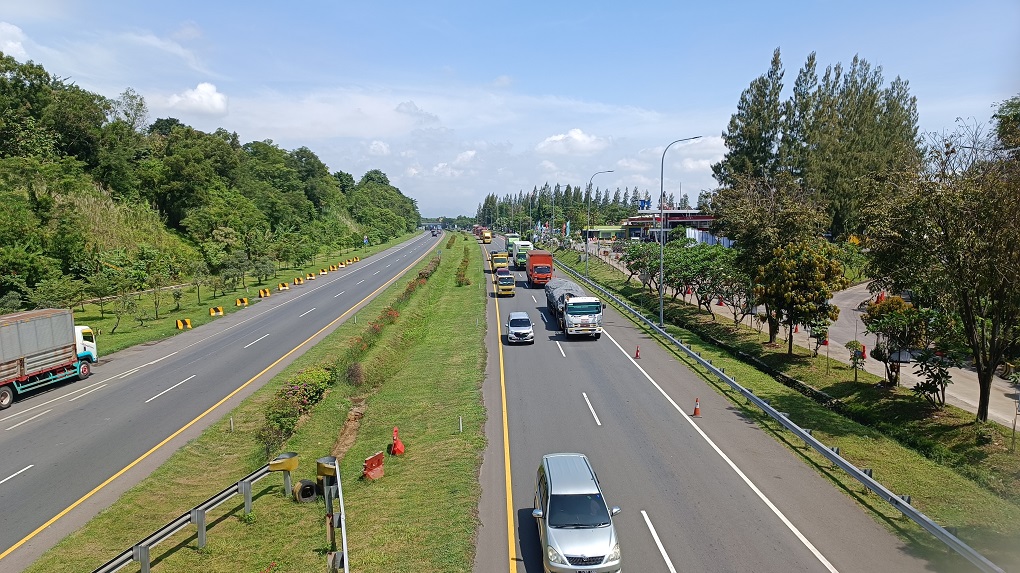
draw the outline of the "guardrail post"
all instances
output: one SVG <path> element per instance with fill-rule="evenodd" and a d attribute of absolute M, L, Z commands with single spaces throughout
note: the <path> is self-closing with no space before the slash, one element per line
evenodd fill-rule
<path fill-rule="evenodd" d="M 140 563 L 141 567 L 141 573 L 150 573 L 150 568 L 149 547 L 145 545 L 136 545 L 132 547 L 132 559 L 135 561 Z"/>
<path fill-rule="evenodd" d="M 191 523 L 197 525 L 197 530 L 198 548 L 204 548 L 206 544 L 206 511 L 203 509 L 193 508 L 191 511 Z"/>
<path fill-rule="evenodd" d="M 239 492 L 243 494 L 245 502 L 244 507 L 244 512 L 246 516 L 252 512 L 252 485 L 250 481 L 246 480 L 242 480 L 238 482 Z"/>

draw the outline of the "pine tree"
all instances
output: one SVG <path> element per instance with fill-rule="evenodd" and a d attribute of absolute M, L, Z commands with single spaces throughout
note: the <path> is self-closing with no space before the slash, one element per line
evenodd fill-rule
<path fill-rule="evenodd" d="M 722 161 L 712 166 L 713 175 L 722 187 L 732 185 L 736 177 L 749 175 L 759 177 L 772 177 L 779 169 L 778 142 L 782 130 L 783 108 L 780 98 L 783 86 L 783 71 L 779 48 L 775 48 L 770 69 L 766 74 L 755 79 L 741 95 L 737 108 L 722 136 L 728 151 Z"/>

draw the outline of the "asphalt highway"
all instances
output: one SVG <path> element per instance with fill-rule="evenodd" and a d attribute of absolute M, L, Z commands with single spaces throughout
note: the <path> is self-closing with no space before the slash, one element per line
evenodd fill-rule
<path fill-rule="evenodd" d="M 610 306 L 607 310 L 603 339 L 565 338 L 546 313 L 544 290 L 527 288 L 523 271 L 517 271 L 517 295 L 495 299 L 490 292 L 489 367 L 482 392 L 489 411 L 488 444 L 481 473 L 483 496 L 479 511 L 482 521 L 474 570 L 480 573 L 543 570 L 536 528 L 531 513 L 535 492 L 535 473 L 543 453 L 580 451 L 591 459 L 609 504 L 623 509 L 614 519 L 619 532 L 624 570 L 645 572 L 708 571 L 804 572 L 811 571 L 931 571 L 931 564 L 911 556 L 903 543 L 829 482 L 717 394 L 704 379 L 662 349 Z M 536 325 L 536 344 L 507 347 L 503 330 L 509 311 L 528 311 Z M 692 418 L 696 398 L 700 400 L 701 418 Z"/>
<path fill-rule="evenodd" d="M 435 251 L 443 239 L 424 234 L 388 250 L 279 293 L 204 326 L 173 337 L 106 356 L 102 354 L 102 337 L 98 337 L 100 360 L 89 379 L 24 397 L 0 413 L 0 505 L 4 521 L 0 532 L 0 571 L 20 572 L 47 549 L 117 499 L 119 495 L 146 476 L 179 447 L 208 427 L 325 335 L 356 314 L 358 309 L 412 266 Z"/>

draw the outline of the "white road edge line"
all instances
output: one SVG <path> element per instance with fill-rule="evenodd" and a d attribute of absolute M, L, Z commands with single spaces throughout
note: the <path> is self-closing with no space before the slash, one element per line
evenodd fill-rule
<path fill-rule="evenodd" d="M 317 309 L 314 307 L 298 316 L 300 317 L 304 317 L 304 316 L 312 312 Z"/>
<path fill-rule="evenodd" d="M 148 403 L 155 399 L 172 390 L 190 380 L 196 377 L 196 374 L 189 377 L 176 384 L 145 401 L 145 403 Z"/>
<path fill-rule="evenodd" d="M 69 402 L 74 401 L 91 393 L 101 389 L 107 386 L 106 384 L 102 384 L 67 401 Z"/>
<path fill-rule="evenodd" d="M 640 513 L 641 513 L 650 532 L 668 568 L 671 573 L 677 573 L 676 569 L 669 558 L 663 545 L 658 535 L 647 514 L 643 509 Z"/>
<path fill-rule="evenodd" d="M 0 422 L 3 422 L 13 418 L 17 417 L 30 411 L 38 409 L 57 401 L 62 400 L 67 397 L 84 391 L 92 388 L 98 384 L 102 384 L 102 382 L 95 382 L 91 384 L 74 390 L 63 395 L 49 400 L 43 403 L 38 404 L 12 414 L 3 418 L 0 418 Z"/>
<path fill-rule="evenodd" d="M 676 403 L 664 390 L 620 345 L 607 331 L 602 330 L 620 351 L 668 401 L 706 442 L 731 468 L 746 484 L 771 510 L 819 561 L 830 573 L 838 573 L 838 571 L 789 520 L 739 468 Z"/>
<path fill-rule="evenodd" d="M 269 334 L 266 334 L 261 337 L 244 346 L 243 349 L 246 349 L 260 341 L 269 336 Z M 303 316 L 305 315 L 300 315 Z"/>
<path fill-rule="evenodd" d="M 26 471 L 34 467 L 34 464 L 31 464 L 2 480 L 0 480 L 0 484 L 2 484 L 9 480 Z"/>
<path fill-rule="evenodd" d="M 601 423 L 586 393 L 582 391 L 582 395 L 589 408 L 589 409 L 593 416 L 598 426 L 601 426 Z"/>
<path fill-rule="evenodd" d="M 8 431 L 42 416 L 52 411 L 52 409 L 50 409 L 31 417 L 5 429 Z"/>
<path fill-rule="evenodd" d="M 560 351 L 562 356 L 565 358 L 565 353 L 559 341 L 556 341 L 556 344 Z"/>

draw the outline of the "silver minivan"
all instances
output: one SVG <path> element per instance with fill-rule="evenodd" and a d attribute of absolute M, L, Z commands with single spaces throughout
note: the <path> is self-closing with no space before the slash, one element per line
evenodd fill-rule
<path fill-rule="evenodd" d="M 534 329 L 534 325 L 527 312 L 520 311 L 510 312 L 506 325 L 507 331 L 507 343 L 527 343 L 532 344 L 535 342 Z"/>
<path fill-rule="evenodd" d="M 538 470 L 533 513 L 539 532 L 545 572 L 559 573 L 618 573 L 621 569 L 621 557 L 619 544 L 612 517 L 620 512 L 620 507 L 607 507 L 595 473 L 585 455 L 578 453 L 555 453 L 544 455 Z"/>

